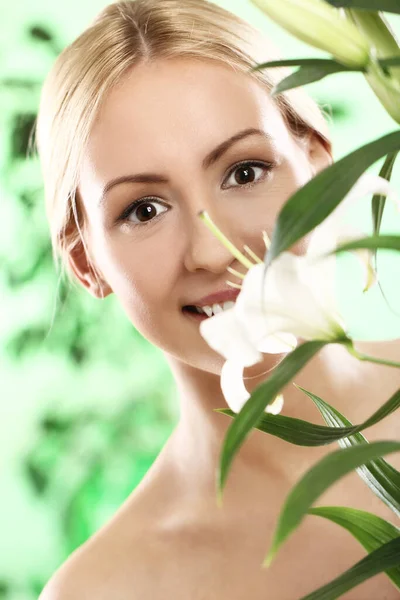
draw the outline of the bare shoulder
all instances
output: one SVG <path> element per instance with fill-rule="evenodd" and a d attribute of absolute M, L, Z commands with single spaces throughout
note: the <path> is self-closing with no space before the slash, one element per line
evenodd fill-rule
<path fill-rule="evenodd" d="M 38 600 L 110 600 L 131 600 L 153 598 L 150 594 L 151 583 L 154 579 L 154 567 L 159 557 L 159 549 L 162 545 L 159 540 L 158 525 L 169 503 L 168 492 L 160 483 L 163 478 L 158 474 L 159 464 L 154 464 L 142 481 L 122 505 L 113 517 L 89 539 L 70 555 L 66 561 L 62 564 L 47 583 Z"/>
<path fill-rule="evenodd" d="M 384 359 L 396 361 L 400 361 L 400 337 L 389 340 L 379 341 L 372 340 L 372 341 L 359 340 L 354 342 L 354 347 L 362 353 Z"/>
<path fill-rule="evenodd" d="M 115 522 L 111 522 L 104 531 L 100 530 L 97 534 L 72 554 L 68 558 L 56 571 L 46 585 L 38 600 L 105 600 L 111 598 L 118 600 L 135 600 L 139 598 L 146 600 L 146 581 L 150 575 L 150 558 L 148 550 L 151 546 L 139 527 L 136 532 L 133 523 L 126 523 L 126 531 L 121 535 L 121 523 L 118 518 Z"/>
<path fill-rule="evenodd" d="M 94 563 L 92 558 L 86 553 L 75 553 L 60 566 L 47 583 L 42 591 L 38 600 L 70 600 L 77 598 L 93 599 L 97 596 L 98 588 L 101 588 L 101 582 L 98 578 L 93 577 Z"/>

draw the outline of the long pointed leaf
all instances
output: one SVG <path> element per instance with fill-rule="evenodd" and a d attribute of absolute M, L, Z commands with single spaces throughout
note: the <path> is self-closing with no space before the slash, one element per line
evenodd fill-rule
<path fill-rule="evenodd" d="M 400 537 L 400 529 L 391 523 L 372 513 L 357 509 L 346 507 L 329 506 L 325 507 L 316 507 L 309 510 L 308 514 L 324 517 L 343 527 L 370 553 L 389 541 Z M 388 576 L 400 591 L 400 565 L 385 571 Z"/>
<path fill-rule="evenodd" d="M 379 233 L 385 205 L 386 201 L 386 196 L 378 194 L 375 194 L 372 199 L 372 207 L 373 231 L 373 235 L 377 236 Z M 378 175 L 390 182 L 394 164 L 397 158 L 398 152 L 394 152 L 389 154 L 386 158 L 382 167 Z M 374 257 L 376 261 L 376 250 L 375 248 Z M 400 56 L 399 58 L 399 65 L 400 63 Z"/>
<path fill-rule="evenodd" d="M 344 71 L 349 71 L 350 69 L 346 68 L 342 68 L 344 65 L 335 66 L 337 65 L 320 65 L 316 66 L 301 66 L 298 70 L 281 80 L 271 91 L 271 96 L 274 97 L 283 92 L 291 89 L 309 84 L 320 80 L 329 75 Z"/>
<path fill-rule="evenodd" d="M 362 248 L 373 249 L 388 249 L 398 251 L 400 251 L 400 235 L 376 235 L 362 238 L 340 245 L 328 254 L 337 254 L 345 251 Z"/>
<path fill-rule="evenodd" d="M 398 0 L 324 0 L 329 4 L 337 8 L 341 7 L 375 11 L 392 12 L 390 13 L 400 14 L 400 6 Z"/>
<path fill-rule="evenodd" d="M 217 477 L 218 493 L 218 501 L 221 501 L 222 490 L 225 484 L 231 464 L 236 453 L 253 427 L 258 423 L 267 405 L 272 402 L 281 389 L 286 385 L 323 346 L 331 342 L 321 341 L 308 341 L 298 346 L 284 358 L 274 370 L 268 380 L 258 387 L 244 405 L 230 426 L 224 438 Z"/>
<path fill-rule="evenodd" d="M 316 67 L 337 69 L 339 70 L 358 71 L 361 69 L 346 66 L 333 59 L 317 58 L 295 58 L 293 59 L 285 59 L 273 61 L 268 61 L 264 63 L 260 63 L 250 69 L 250 71 L 254 71 L 261 70 L 265 68 L 296 66 L 304 66 L 309 67 L 314 66 Z M 366 69 L 362 70 L 366 72 Z"/>
<path fill-rule="evenodd" d="M 391 465 L 382 458 L 378 458 L 367 465 L 362 466 L 356 469 L 357 473 L 377 497 L 381 499 L 384 503 L 400 517 L 400 473 Z M 314 402 L 328 425 L 340 427 L 352 425 L 353 424 L 335 408 L 331 406 L 319 397 L 298 386 L 296 386 L 308 395 Z M 343 448 L 359 445 L 368 445 L 368 440 L 360 433 L 338 440 L 339 445 Z"/>
<path fill-rule="evenodd" d="M 292 444 L 309 447 L 326 445 L 345 437 L 356 433 L 377 423 L 400 407 L 400 387 L 386 403 L 382 406 L 370 417 L 361 424 L 347 427 L 329 427 L 317 424 L 311 423 L 307 421 L 283 415 L 263 414 L 260 420 L 254 427 L 266 433 L 274 435 Z M 214 409 L 215 411 L 234 418 L 237 414 L 230 409 Z M 308 392 L 299 386 L 295 386 L 308 394 L 312 398 L 317 398 L 323 403 L 322 399 Z"/>
<path fill-rule="evenodd" d="M 351 447 L 337 450 L 324 457 L 308 470 L 298 483 L 291 489 L 280 515 L 278 523 L 269 554 L 267 556 L 264 564 L 269 565 L 279 548 L 300 523 L 313 503 L 317 500 L 319 496 L 346 474 L 358 467 L 386 454 L 400 451 L 400 442 L 392 441 L 378 441 L 370 444 Z"/>
<path fill-rule="evenodd" d="M 400 565 L 400 537 L 388 542 L 364 558 L 344 573 L 324 586 L 299 600 L 335 600 L 349 590 L 352 589 L 373 576 L 381 572 Z"/>
<path fill-rule="evenodd" d="M 383 195 L 375 194 L 372 199 L 372 207 L 373 235 L 378 235 L 380 230 L 384 209 L 386 202 L 386 197 Z M 380 176 L 390 182 L 395 161 L 398 155 L 398 151 L 388 155 L 385 160 L 383 165 L 379 173 Z M 381 283 L 378 278 L 377 283 L 384 301 L 391 312 L 397 316 L 400 316 L 400 314 L 395 311 L 388 301 L 385 293 L 382 287 Z M 375 249 L 373 253 L 373 257 L 375 264 L 375 270 L 378 271 L 377 262 L 377 249 Z M 394 58 L 400 66 L 400 56 Z"/>
<path fill-rule="evenodd" d="M 334 73 L 347 71 L 354 72 L 358 71 L 363 72 L 367 70 L 363 68 L 352 68 L 344 65 L 333 59 L 328 59 L 309 58 L 305 59 L 287 59 L 276 61 L 271 61 L 259 64 L 251 69 L 252 71 L 261 70 L 265 68 L 295 66 L 299 66 L 298 70 L 281 80 L 271 91 L 271 96 L 276 96 L 282 92 L 320 80 L 326 76 Z"/>
<path fill-rule="evenodd" d="M 264 258 L 266 269 L 274 258 L 287 249 L 321 223 L 338 205 L 365 171 L 380 158 L 400 149 L 400 131 L 395 131 L 359 148 L 321 171 L 290 197 L 283 206 L 277 218 L 270 245 Z"/>

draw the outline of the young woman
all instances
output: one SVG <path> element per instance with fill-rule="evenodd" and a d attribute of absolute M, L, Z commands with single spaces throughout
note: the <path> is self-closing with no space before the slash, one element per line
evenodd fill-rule
<path fill-rule="evenodd" d="M 271 86 L 288 72 L 283 69 L 248 73 L 251 67 L 278 55 L 264 36 L 234 15 L 204 0 L 136 0 L 108 5 L 88 28 L 61 53 L 44 84 L 36 130 L 54 253 L 71 278 L 98 299 L 115 292 L 131 323 L 151 342 L 161 348 L 175 378 L 181 408 L 179 422 L 150 470 L 110 522 L 73 553 L 51 578 L 40 600 L 119 599 L 295 600 L 338 575 L 366 555 L 361 546 L 342 529 L 322 519 L 308 517 L 277 556 L 270 569 L 261 569 L 281 505 L 295 481 L 317 460 L 337 447 L 302 449 L 253 430 L 236 457 L 224 493 L 222 509 L 216 506 L 215 474 L 222 442 L 231 419 L 212 410 L 226 405 L 220 386 L 220 372 L 225 359 L 210 348 L 199 333 L 199 320 L 183 307 L 208 305 L 228 299 L 228 266 L 243 272 L 242 267 L 196 215 L 203 208 L 238 248 L 248 245 L 260 258 L 265 252 L 261 231 L 271 235 L 278 212 L 292 193 L 333 161 L 328 126 L 317 104 L 300 88 L 274 98 L 269 97 Z M 391 396 L 399 385 L 399 372 L 388 367 L 360 363 L 337 345 L 329 345 L 300 372 L 295 382 L 325 399 L 358 423 Z M 391 519 L 391 513 L 353 472 L 323 496 L 320 504 L 356 506 Z M 399 598 L 391 582 L 381 573 L 345 596 L 349 599 Z M 320 416 L 305 397 L 289 384 L 284 391 L 286 414 L 317 422 Z M 255 389 L 285 355 L 265 355 L 263 362 L 245 370 L 247 390 Z M 395 341 L 384 344 L 358 344 L 359 350 L 395 360 L 400 345 Z M 369 439 L 396 438 L 394 416 L 369 431 Z M 302 254 L 307 249 L 308 236 L 290 250 Z"/>

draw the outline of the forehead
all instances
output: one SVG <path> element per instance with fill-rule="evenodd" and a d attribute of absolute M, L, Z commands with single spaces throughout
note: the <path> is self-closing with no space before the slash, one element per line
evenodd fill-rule
<path fill-rule="evenodd" d="M 251 127 L 258 127 L 268 132 L 273 138 L 272 144 L 278 148 L 289 143 L 290 134 L 278 109 L 268 95 L 267 90 L 251 77 L 215 61 L 178 58 L 135 66 L 122 82 L 112 89 L 102 107 L 94 125 L 82 165 L 80 187 L 85 197 L 85 188 L 99 191 L 109 179 L 132 172 L 150 169 L 168 172 L 176 161 L 183 161 L 198 166 L 209 151 L 224 140 L 243 129 Z"/>

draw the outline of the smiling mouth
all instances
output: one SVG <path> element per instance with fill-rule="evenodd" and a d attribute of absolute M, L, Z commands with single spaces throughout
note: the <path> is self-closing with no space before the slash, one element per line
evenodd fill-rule
<path fill-rule="evenodd" d="M 206 314 L 202 312 L 198 312 L 197 308 L 195 306 L 189 305 L 190 306 L 185 306 L 182 308 L 182 312 L 193 318 L 197 320 L 201 320 L 209 318 Z"/>

